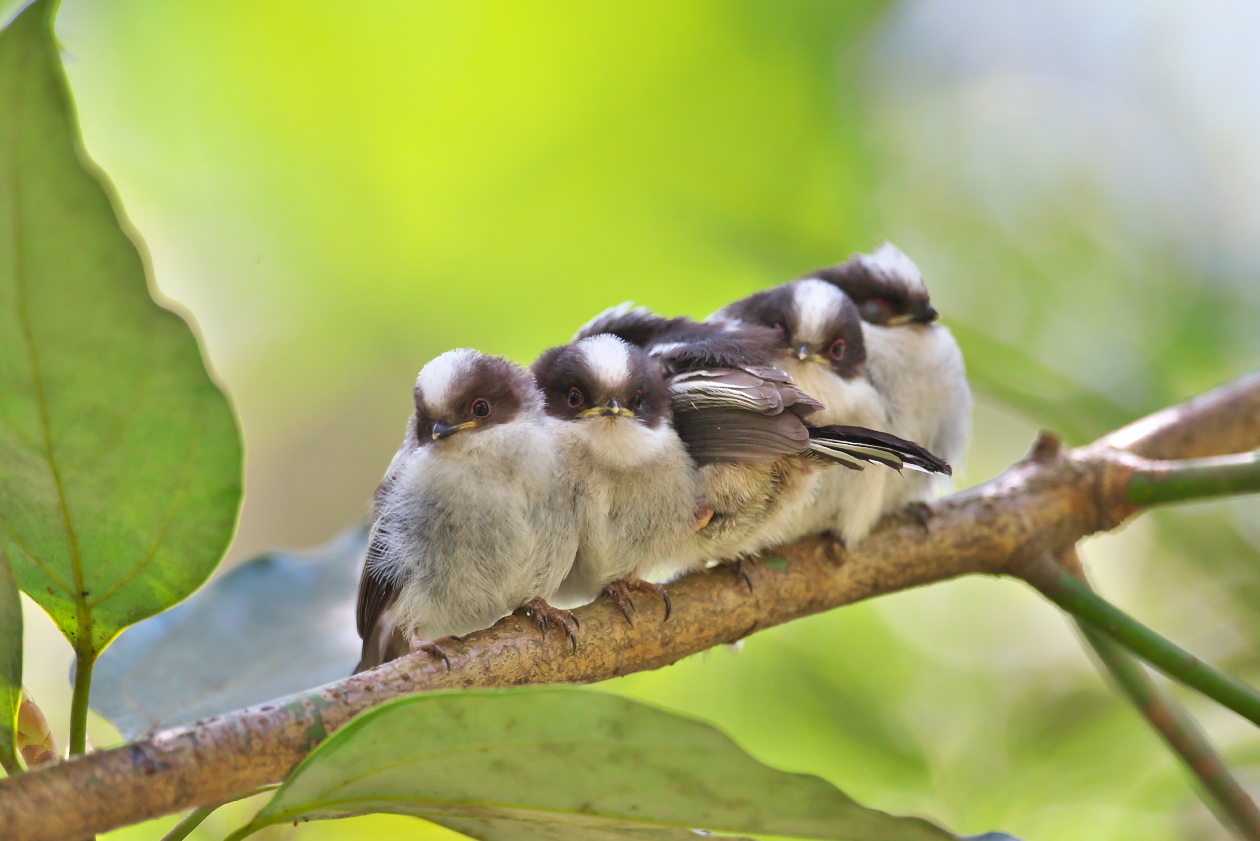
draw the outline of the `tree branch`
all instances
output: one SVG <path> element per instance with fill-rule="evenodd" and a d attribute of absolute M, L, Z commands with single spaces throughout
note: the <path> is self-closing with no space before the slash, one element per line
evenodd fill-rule
<path fill-rule="evenodd" d="M 283 778 L 317 743 L 360 711 L 383 701 L 421 690 L 565 682 L 586 683 L 668 665 L 684 657 L 793 619 L 872 597 L 971 573 L 1008 574 L 1011 560 L 1035 544 L 1059 553 L 1087 535 L 1115 527 L 1138 508 L 1128 498 L 1129 479 L 1145 465 L 1117 448 L 1122 445 L 1147 458 L 1205 457 L 1260 448 L 1260 374 L 1134 424 L 1086 448 L 1063 454 L 1054 438 L 1044 435 L 1030 456 L 992 481 L 939 502 L 926 539 L 919 525 L 892 518 L 851 553 L 816 537 L 767 553 L 790 563 L 749 565 L 753 591 L 723 570 L 695 574 L 671 585 L 675 610 L 668 623 L 645 611 L 632 627 L 606 598 L 578 610 L 581 628 L 577 653 L 558 635 L 543 639 L 535 626 L 513 616 L 467 638 L 464 645 L 452 651 L 449 671 L 423 654 L 407 656 L 372 671 L 267 704 L 161 732 L 139 742 L 81 757 L 0 781 L 0 825 L 26 841 L 67 841 L 160 815 L 225 801 L 243 792 Z"/>

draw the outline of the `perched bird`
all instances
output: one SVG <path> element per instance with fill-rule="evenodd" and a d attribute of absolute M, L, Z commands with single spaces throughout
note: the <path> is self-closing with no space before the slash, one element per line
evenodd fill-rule
<path fill-rule="evenodd" d="M 862 316 L 869 379 L 885 401 L 893 433 L 919 442 L 957 467 L 964 461 L 970 434 L 972 398 L 961 350 L 948 328 L 939 323 L 921 272 L 911 259 L 889 242 L 869 254 L 857 254 L 842 264 L 810 273 L 809 277 L 822 280 L 842 290 L 855 302 Z M 885 510 L 895 510 L 909 503 L 922 504 L 936 495 L 936 482 L 928 476 L 909 476 L 907 483 L 891 483 Z"/>
<path fill-rule="evenodd" d="M 577 345 L 601 334 L 612 334 L 642 347 L 659 365 L 670 395 L 673 429 L 698 468 L 704 503 L 714 513 L 693 535 L 685 552 L 661 558 L 647 574 L 651 580 L 664 581 L 712 562 L 739 559 L 787 539 L 803 509 L 812 501 L 819 468 L 833 463 L 859 471 L 867 464 L 947 473 L 950 467 L 923 448 L 886 433 L 851 425 L 814 426 L 805 419 L 822 407 L 784 373 L 768 363 L 777 358 L 778 331 L 755 325 L 705 324 L 682 318 L 666 318 L 626 304 L 602 313 L 579 332 Z"/>
<path fill-rule="evenodd" d="M 558 426 L 543 410 L 543 396 L 531 374 L 513 362 L 462 348 L 439 355 L 421 370 L 414 391 L 415 408 L 402 443 L 375 495 L 368 553 L 359 588 L 357 626 L 364 645 L 356 673 L 415 650 L 426 650 L 446 660 L 446 653 L 432 641 L 485 628 L 513 611 L 528 613 L 544 628 L 554 621 L 574 640 L 573 617 L 547 603 L 569 572 L 577 551 L 574 488 L 564 467 L 557 438 Z"/>
<path fill-rule="evenodd" d="M 810 420 L 822 424 L 850 424 L 878 430 L 893 430 L 885 400 L 868 378 L 866 368 L 867 354 L 859 308 L 838 288 L 822 281 L 809 279 L 757 293 L 728 306 L 711 316 L 709 322 L 740 327 L 757 326 L 772 330 L 777 342 L 770 359 L 790 376 L 795 384 L 822 405 Z M 819 478 L 813 502 L 803 507 L 789 530 L 791 536 L 828 531 L 852 547 L 862 539 L 882 515 L 889 486 L 906 482 L 906 477 L 889 471 L 829 472 Z"/>
<path fill-rule="evenodd" d="M 696 468 L 672 426 L 669 396 L 659 365 L 639 348 L 611 335 L 597 335 L 543 352 L 531 368 L 543 392 L 547 414 L 561 423 L 560 441 L 566 469 L 575 486 L 579 542 L 575 563 L 556 597 L 559 604 L 573 605 L 588 602 L 606 590 L 630 620 L 630 590 L 649 590 L 663 597 L 667 618 L 671 607 L 664 588 L 645 582 L 642 575 L 660 559 L 685 551 L 686 543 L 705 515 Z"/>
<path fill-rule="evenodd" d="M 709 321 L 733 325 L 757 324 L 775 329 L 780 336 L 778 361 L 799 385 L 825 406 L 813 419 L 820 423 L 854 423 L 880 429 L 919 443 L 954 466 L 961 462 L 966 450 L 971 400 L 961 354 L 948 329 L 938 324 L 919 271 L 902 253 L 887 243 L 872 255 L 859 255 L 842 264 L 770 290 L 757 293 L 718 310 Z M 899 477 L 885 473 L 856 476 L 833 473 L 821 478 L 815 504 L 809 507 L 798 524 L 802 532 L 831 530 L 851 545 L 862 538 L 882 515 L 934 497 L 934 477 L 917 472 Z"/>

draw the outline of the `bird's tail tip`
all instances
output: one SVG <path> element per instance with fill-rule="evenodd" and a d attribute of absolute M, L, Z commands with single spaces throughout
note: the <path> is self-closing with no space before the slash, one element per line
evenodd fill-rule
<path fill-rule="evenodd" d="M 809 428 L 810 450 L 850 469 L 862 469 L 866 463 L 882 465 L 898 471 L 908 469 L 923 473 L 950 476 L 953 470 L 948 463 L 918 444 L 888 433 L 857 426 L 832 425 Z"/>

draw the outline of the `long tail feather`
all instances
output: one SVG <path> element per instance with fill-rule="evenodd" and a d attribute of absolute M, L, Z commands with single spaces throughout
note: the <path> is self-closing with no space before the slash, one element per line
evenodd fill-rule
<path fill-rule="evenodd" d="M 932 474 L 952 475 L 952 469 L 949 464 L 918 444 L 887 433 L 856 426 L 830 425 L 809 428 L 810 450 L 850 469 L 863 469 L 864 463 L 883 465 L 899 471 L 905 469 Z"/>

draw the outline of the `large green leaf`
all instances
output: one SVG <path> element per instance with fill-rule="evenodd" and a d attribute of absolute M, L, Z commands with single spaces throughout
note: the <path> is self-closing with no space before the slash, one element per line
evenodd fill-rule
<path fill-rule="evenodd" d="M 538 689 L 429 693 L 398 700 L 363 713 L 324 742 L 300 765 L 249 825 L 233 836 L 235 840 L 269 825 L 301 819 L 327 819 L 367 812 L 389 812 L 420 817 L 482 839 L 693 839 L 696 831 L 858 841 L 936 841 L 953 837 L 922 819 L 896 817 L 861 806 L 819 777 L 783 772 L 764 766 L 711 726 L 619 697 L 564 687 Z"/>
<path fill-rule="evenodd" d="M 150 299 L 143 257 L 120 221 L 107 183 L 84 156 L 53 35 L 51 0 L 31 4 L 0 36 L 0 535 L 21 588 L 44 607 L 82 655 L 99 653 L 125 626 L 163 610 L 193 592 L 215 568 L 232 534 L 241 496 L 241 450 L 235 422 L 226 400 L 205 371 L 196 339 L 183 319 Z"/>
<path fill-rule="evenodd" d="M 0 764 L 10 775 L 20 768 L 16 755 L 16 739 L 17 717 L 22 695 L 23 624 L 19 591 L 4 549 L 0 545 Z"/>

